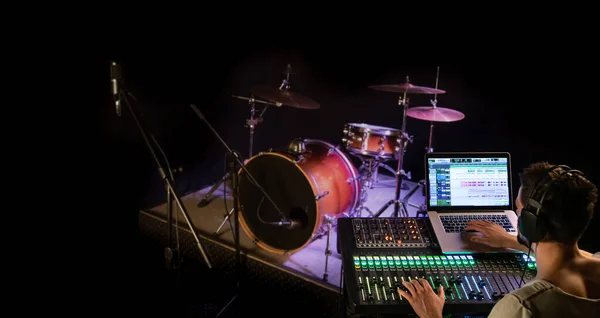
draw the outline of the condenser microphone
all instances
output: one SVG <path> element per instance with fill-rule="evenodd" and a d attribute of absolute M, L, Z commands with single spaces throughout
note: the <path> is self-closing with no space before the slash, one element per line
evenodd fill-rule
<path fill-rule="evenodd" d="M 121 117 L 121 105 L 119 89 L 119 83 L 121 80 L 121 74 L 120 65 L 113 61 L 112 63 L 111 61 L 111 71 L 110 69 L 111 77 L 111 86 L 112 90 L 113 98 L 115 105 L 116 114 Z"/>
<path fill-rule="evenodd" d="M 289 229 L 294 229 L 302 227 L 302 222 L 298 220 L 295 220 L 291 219 L 289 220 L 284 220 L 277 222 L 266 222 L 267 224 L 279 227 L 285 227 Z"/>

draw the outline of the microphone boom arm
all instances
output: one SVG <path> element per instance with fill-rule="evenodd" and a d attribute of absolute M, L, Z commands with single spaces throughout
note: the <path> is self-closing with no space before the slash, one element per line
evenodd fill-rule
<path fill-rule="evenodd" d="M 229 147 L 229 146 L 207 120 L 203 114 L 199 111 L 196 105 L 192 104 L 190 106 L 196 114 L 207 126 L 212 132 L 219 140 L 242 169 L 251 182 L 259 189 L 268 201 L 272 204 L 275 209 L 285 221 L 290 222 L 288 218 L 281 210 L 274 201 L 256 180 L 248 170 L 242 161 L 237 153 Z"/>

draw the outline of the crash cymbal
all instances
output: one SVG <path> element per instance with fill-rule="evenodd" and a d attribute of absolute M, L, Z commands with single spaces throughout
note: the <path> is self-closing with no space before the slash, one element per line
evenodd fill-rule
<path fill-rule="evenodd" d="M 452 109 L 440 107 L 426 106 L 420 106 L 408 108 L 407 112 L 407 116 L 421 120 L 435 122 L 452 122 L 461 120 L 466 117 L 464 114 L 458 111 Z"/>
<path fill-rule="evenodd" d="M 251 90 L 252 94 L 267 100 L 287 106 L 303 109 L 319 109 L 320 105 L 316 102 L 309 98 L 293 92 L 288 89 L 281 89 L 264 86 L 258 86 L 260 87 L 255 87 Z"/>
<path fill-rule="evenodd" d="M 390 92 L 398 93 L 417 94 L 443 94 L 447 93 L 444 90 L 433 88 L 421 86 L 417 86 L 410 83 L 403 83 L 405 84 L 389 85 L 372 85 L 368 87 L 375 90 Z"/>

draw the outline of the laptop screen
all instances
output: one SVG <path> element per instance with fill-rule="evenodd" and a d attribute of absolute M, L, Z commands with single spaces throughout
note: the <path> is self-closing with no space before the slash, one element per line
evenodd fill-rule
<path fill-rule="evenodd" d="M 510 153 L 430 153 L 425 156 L 426 160 L 427 196 L 427 204 L 428 210 L 439 212 L 474 210 L 481 211 L 504 210 L 512 210 L 512 187 L 510 157 Z"/>

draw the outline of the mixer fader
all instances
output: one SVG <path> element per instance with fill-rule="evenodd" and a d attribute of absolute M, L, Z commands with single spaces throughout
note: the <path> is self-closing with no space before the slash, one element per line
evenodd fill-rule
<path fill-rule="evenodd" d="M 413 313 L 411 306 L 399 293 L 398 289 L 406 290 L 401 282 L 424 278 L 434 289 L 443 286 L 446 300 L 444 308 L 446 312 L 469 314 L 489 313 L 494 304 L 505 295 L 525 284 L 536 275 L 535 258 L 526 259 L 526 255 L 522 253 L 496 253 L 449 255 L 441 253 L 426 219 L 405 218 L 383 219 L 356 219 L 344 218 L 338 220 L 338 238 L 344 264 L 344 287 L 348 302 L 348 309 L 355 314 L 390 314 Z M 525 273 L 522 282 L 520 276 Z M 400 235 L 400 243 L 396 238 Z M 386 238 L 390 235 L 394 240 Z"/>

